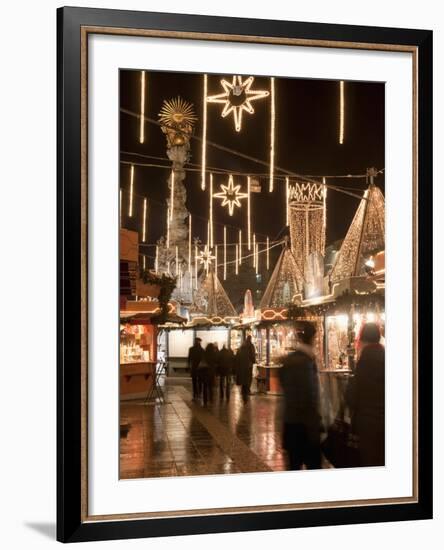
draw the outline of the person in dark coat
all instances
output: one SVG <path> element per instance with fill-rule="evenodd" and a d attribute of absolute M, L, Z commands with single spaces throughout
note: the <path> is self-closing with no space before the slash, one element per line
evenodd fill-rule
<path fill-rule="evenodd" d="M 193 400 L 199 399 L 200 391 L 200 386 L 199 365 L 200 365 L 204 355 L 204 351 L 201 345 L 201 338 L 196 338 L 193 346 L 189 348 L 188 357 L 188 365 L 190 369 L 192 381 L 193 395 Z"/>
<path fill-rule="evenodd" d="M 236 356 L 236 381 L 237 385 L 241 386 L 241 392 L 244 403 L 246 403 L 250 394 L 250 389 L 252 378 L 253 365 L 255 361 L 255 352 L 253 344 L 251 342 L 251 337 L 248 337 L 238 350 Z"/>
<path fill-rule="evenodd" d="M 361 350 L 357 363 L 354 376 L 347 391 L 347 400 L 351 413 L 353 430 L 358 437 L 360 460 L 360 466 L 380 466 L 385 464 L 385 349 L 380 343 L 381 336 L 379 327 L 374 323 L 366 323 L 361 333 Z"/>
<path fill-rule="evenodd" d="M 209 400 L 211 403 L 213 400 L 213 390 L 215 379 L 217 367 L 218 357 L 218 351 L 216 347 L 213 343 L 209 343 L 205 349 L 204 355 L 204 359 L 205 367 L 202 374 L 203 376 L 203 402 L 205 406 Z"/>
<path fill-rule="evenodd" d="M 307 322 L 297 324 L 296 330 L 299 342 L 295 350 L 284 358 L 282 366 L 279 370 L 280 381 L 284 395 L 284 407 L 283 446 L 287 452 L 289 470 L 300 470 L 303 464 L 309 469 L 321 469 L 320 433 L 321 423 L 319 411 L 320 399 L 318 374 L 313 347 L 313 341 L 316 330 L 314 324 Z"/>
<path fill-rule="evenodd" d="M 232 350 L 224 344 L 222 348 L 219 353 L 218 361 L 219 377 L 219 383 L 220 395 L 221 399 L 224 399 L 224 393 L 228 402 L 230 397 L 231 381 L 231 376 L 233 371 L 234 365 L 234 354 Z"/>

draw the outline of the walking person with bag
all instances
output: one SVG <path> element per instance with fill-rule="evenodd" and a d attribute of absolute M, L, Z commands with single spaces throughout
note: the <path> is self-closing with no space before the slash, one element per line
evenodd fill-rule
<path fill-rule="evenodd" d="M 297 324 L 296 330 L 299 341 L 295 350 L 287 355 L 283 361 L 283 365 L 279 370 L 280 380 L 284 395 L 284 411 L 283 446 L 287 452 L 288 458 L 288 465 L 290 470 L 300 470 L 304 464 L 307 469 L 321 469 L 320 433 L 321 423 L 319 407 L 320 403 L 319 383 L 313 343 L 316 330 L 314 324 L 305 321 Z"/>

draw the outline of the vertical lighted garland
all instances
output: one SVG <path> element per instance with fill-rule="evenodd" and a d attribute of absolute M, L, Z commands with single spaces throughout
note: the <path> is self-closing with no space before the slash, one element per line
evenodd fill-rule
<path fill-rule="evenodd" d="M 167 208 L 167 235 L 166 244 L 168 250 L 170 247 L 170 215 L 169 208 Z"/>
<path fill-rule="evenodd" d="M 205 191 L 206 183 L 206 147 L 207 125 L 207 82 L 208 78 L 206 73 L 203 76 L 203 114 L 202 121 L 203 119 L 202 142 L 202 151 L 201 174 L 201 189 Z"/>
<path fill-rule="evenodd" d="M 271 115 L 270 128 L 270 163 L 269 186 L 269 192 L 272 192 L 274 188 L 274 168 L 275 146 L 275 81 L 274 77 L 270 77 L 270 111 Z"/>
<path fill-rule="evenodd" d="M 198 275 L 198 249 L 197 245 L 195 245 L 194 258 L 195 266 L 194 264 L 195 272 L 195 289 L 197 289 Z"/>
<path fill-rule="evenodd" d="M 144 119 L 145 115 L 145 91 L 146 71 L 141 71 L 141 80 L 140 103 L 140 134 L 139 139 L 140 143 L 144 143 L 145 139 L 145 123 Z"/>
<path fill-rule="evenodd" d="M 327 178 L 323 177 L 323 218 L 322 222 L 323 226 L 322 237 L 321 249 L 324 254 L 325 250 L 326 229 L 327 217 L 327 212 L 326 208 L 327 208 L 326 202 L 327 198 L 327 192 L 326 179 Z"/>
<path fill-rule="evenodd" d="M 243 264 L 242 263 L 242 231 L 240 228 L 239 233 L 239 265 Z"/>
<path fill-rule="evenodd" d="M 214 235 L 213 230 L 214 232 L 213 225 L 214 225 L 213 220 L 213 174 L 210 174 L 210 183 L 209 198 L 210 202 L 209 206 L 210 218 L 209 225 L 210 223 L 209 238 L 209 248 L 213 248 L 214 244 Z"/>
<path fill-rule="evenodd" d="M 248 195 L 247 200 L 247 222 L 248 242 L 248 250 L 251 250 L 251 180 L 250 176 L 248 176 L 247 181 L 247 191 Z"/>
<path fill-rule="evenodd" d="M 146 231 L 147 211 L 147 198 L 144 198 L 143 207 L 143 218 L 142 237 L 142 242 L 146 242 Z"/>
<path fill-rule="evenodd" d="M 174 204 L 175 182 L 175 175 L 174 170 L 172 170 L 171 175 L 171 183 L 170 187 L 171 191 L 170 200 L 170 219 L 172 222 L 173 218 Z"/>
<path fill-rule="evenodd" d="M 223 243 L 224 249 L 224 253 L 223 251 L 224 259 L 223 278 L 225 280 L 226 280 L 227 272 L 227 233 L 226 226 L 224 226 L 224 235 L 223 240 L 224 238 L 224 245 Z"/>
<path fill-rule="evenodd" d="M 216 278 L 218 273 L 217 267 L 218 269 L 218 245 L 216 245 L 215 248 L 215 272 Z"/>
<path fill-rule="evenodd" d="M 158 261 L 159 249 L 158 245 L 156 245 L 155 262 L 155 271 L 157 274 L 158 270 Z"/>
<path fill-rule="evenodd" d="M 285 180 L 286 182 L 286 226 L 289 226 L 289 179 L 287 176 Z"/>
<path fill-rule="evenodd" d="M 256 260 L 255 264 L 256 268 L 256 274 L 258 274 L 259 270 L 259 243 L 256 243 Z"/>
<path fill-rule="evenodd" d="M 266 244 L 266 269 L 269 270 L 269 253 L 270 243 L 269 238 L 267 235 Z"/>
<path fill-rule="evenodd" d="M 176 244 L 175 249 L 175 270 L 176 278 L 178 275 L 179 262 L 178 253 L 178 247 Z"/>
<path fill-rule="evenodd" d="M 238 268 L 238 261 L 239 255 L 238 244 L 236 244 L 235 247 L 235 273 L 237 276 L 239 271 Z"/>
<path fill-rule="evenodd" d="M 131 165 L 130 174 L 130 189 L 129 208 L 128 213 L 129 217 L 132 217 L 133 211 L 133 199 L 134 179 L 134 165 Z"/>
<path fill-rule="evenodd" d="M 188 238 L 188 268 L 190 276 L 190 279 L 192 279 L 192 265 L 191 261 L 192 251 L 192 217 L 190 213 L 189 217 Z"/>
<path fill-rule="evenodd" d="M 254 233 L 253 236 L 253 267 L 256 268 L 256 237 Z"/>
<path fill-rule="evenodd" d="M 343 145 L 344 141 L 344 133 L 345 103 L 344 81 L 341 80 L 339 84 L 340 90 L 340 94 L 339 117 L 339 144 Z"/>

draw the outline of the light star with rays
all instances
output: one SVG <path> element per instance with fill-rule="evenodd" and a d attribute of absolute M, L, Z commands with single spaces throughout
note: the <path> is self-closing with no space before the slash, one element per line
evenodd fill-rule
<path fill-rule="evenodd" d="M 240 200 L 248 197 L 248 193 L 244 193 L 240 192 L 240 185 L 234 185 L 233 175 L 230 175 L 229 178 L 228 185 L 221 184 L 222 191 L 218 193 L 213 194 L 213 197 L 217 198 L 222 200 L 222 207 L 228 205 L 229 215 L 232 216 L 234 212 L 234 206 L 241 207 Z"/>
<path fill-rule="evenodd" d="M 198 257 L 201 264 L 203 264 L 206 271 L 208 271 L 210 266 L 212 265 L 212 261 L 216 258 L 211 252 L 211 251 L 208 247 L 208 245 L 205 245 L 204 250 L 200 252 Z"/>
<path fill-rule="evenodd" d="M 233 75 L 231 83 L 223 78 L 220 82 L 225 92 L 207 97 L 207 103 L 220 103 L 224 105 L 221 115 L 224 118 L 232 112 L 233 114 L 236 132 L 240 132 L 242 125 L 242 115 L 245 110 L 250 114 L 254 114 L 254 109 L 251 102 L 269 96 L 269 92 L 265 90 L 251 90 L 254 81 L 254 77 L 250 76 L 246 80 L 242 80 L 243 76 Z"/>

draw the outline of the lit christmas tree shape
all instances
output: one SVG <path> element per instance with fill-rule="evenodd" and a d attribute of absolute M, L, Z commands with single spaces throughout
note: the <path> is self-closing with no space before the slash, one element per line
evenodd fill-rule
<path fill-rule="evenodd" d="M 209 268 L 212 264 L 212 261 L 215 260 L 215 256 L 211 253 L 211 249 L 210 251 L 207 244 L 204 249 L 204 250 L 200 252 L 198 258 L 201 264 L 203 264 L 206 271 L 208 272 Z"/>
<path fill-rule="evenodd" d="M 207 102 L 212 103 L 219 103 L 224 105 L 221 115 L 224 118 L 233 112 L 233 114 L 236 132 L 240 132 L 242 125 L 242 118 L 243 110 L 253 115 L 254 109 L 251 102 L 269 96 L 269 92 L 264 90 L 251 90 L 255 78 L 251 76 L 243 81 L 241 76 L 234 75 L 231 83 L 224 79 L 221 80 L 221 84 L 225 92 L 207 97 Z"/>
<path fill-rule="evenodd" d="M 221 184 L 222 191 L 218 193 L 213 194 L 213 198 L 217 198 L 222 200 L 222 207 L 228 205 L 229 215 L 232 216 L 234 212 L 234 206 L 241 207 L 240 200 L 248 197 L 248 193 L 240 193 L 240 185 L 234 185 L 233 177 L 231 174 L 229 177 L 228 185 Z"/>

